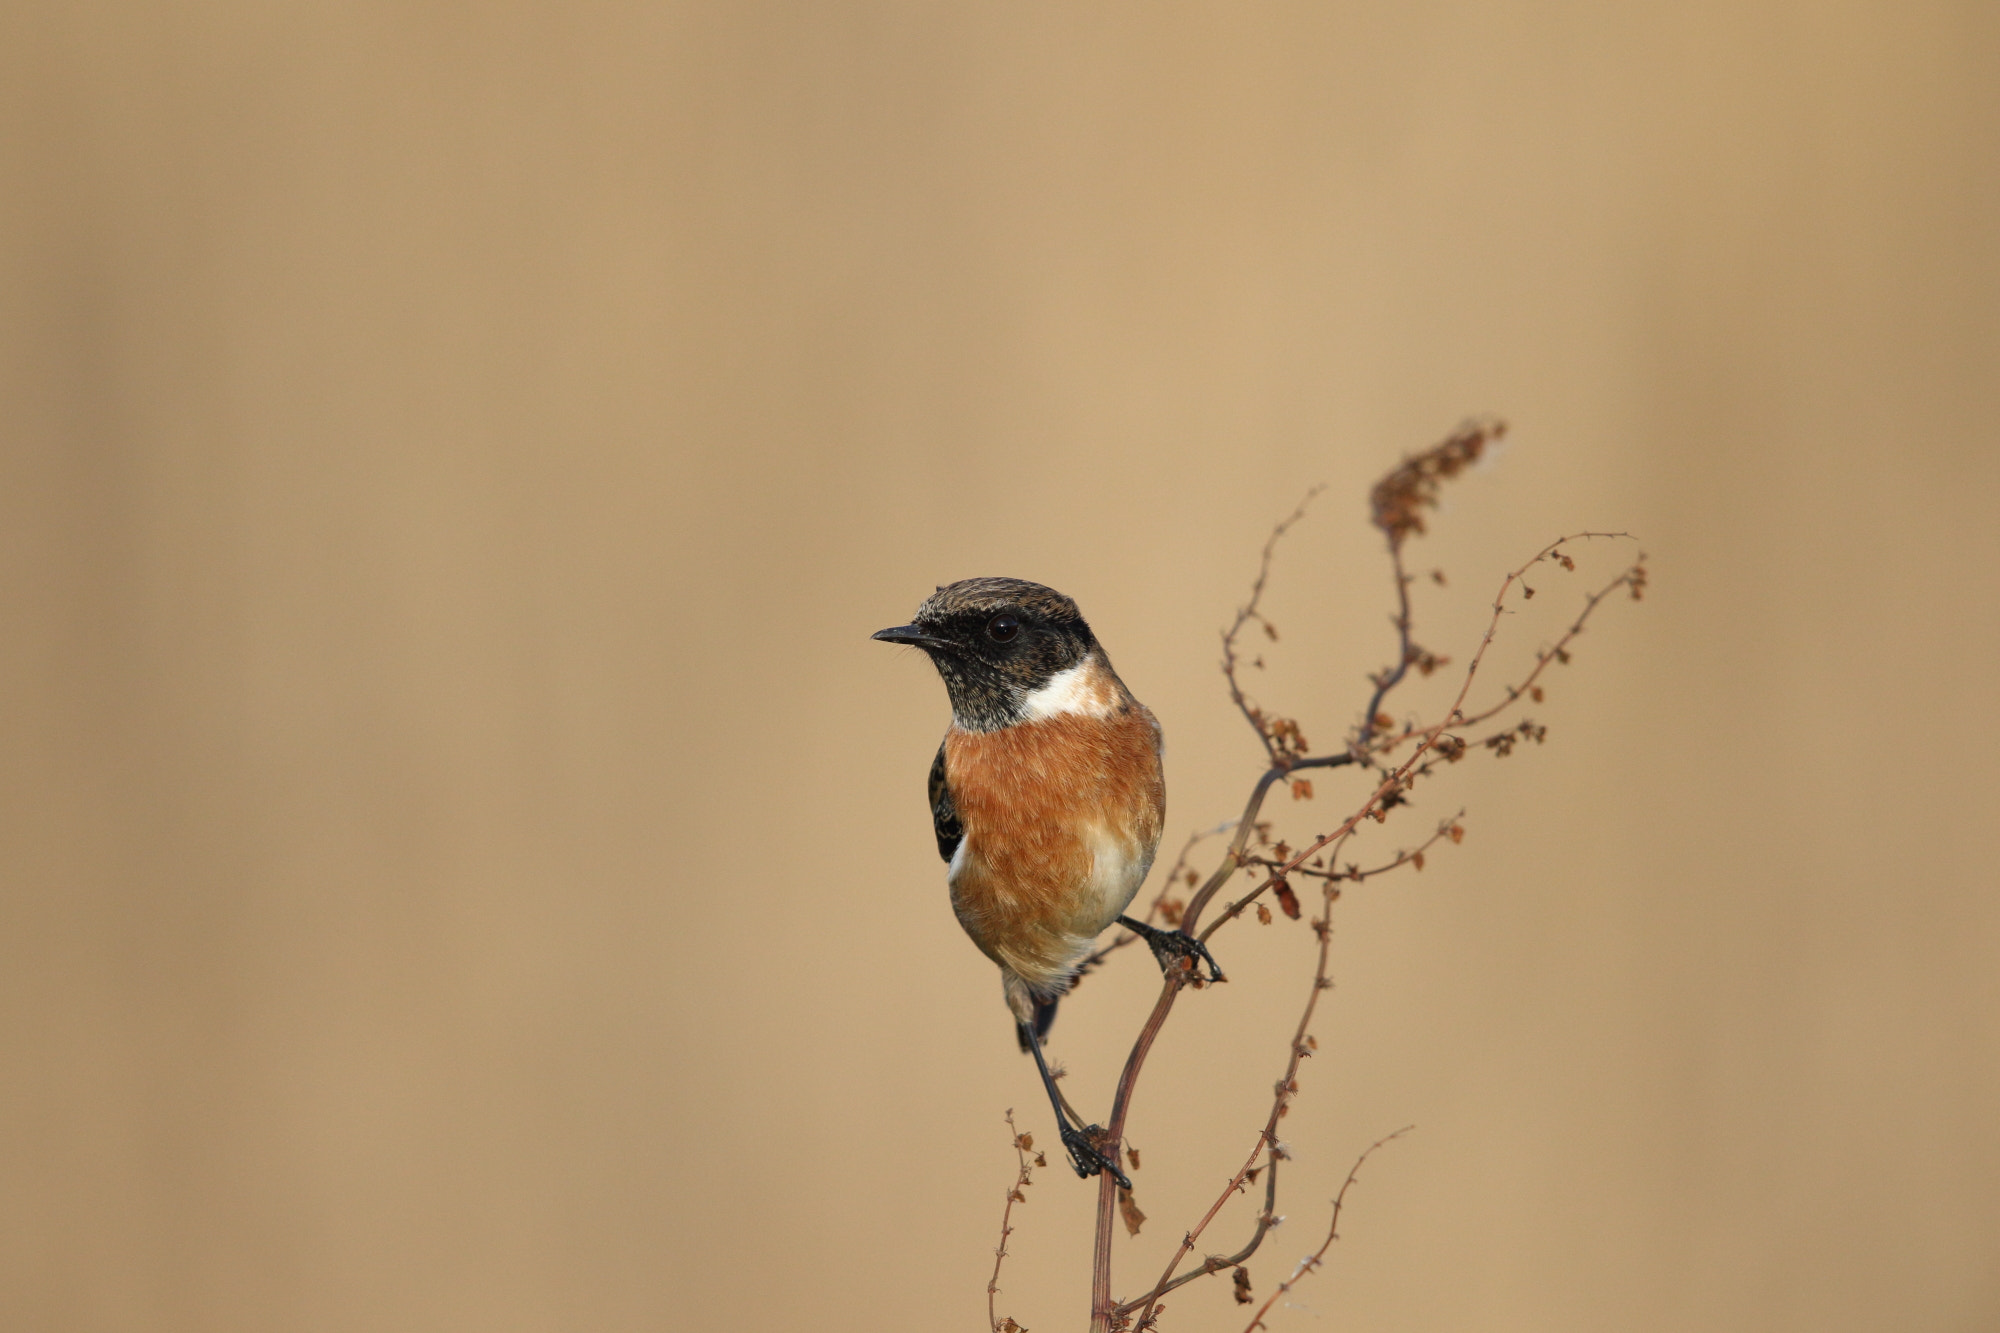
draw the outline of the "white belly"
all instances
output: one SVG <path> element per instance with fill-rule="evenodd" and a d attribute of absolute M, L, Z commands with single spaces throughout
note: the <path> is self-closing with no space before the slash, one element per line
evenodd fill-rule
<path fill-rule="evenodd" d="M 1086 901 L 1094 910 L 1090 916 L 1077 922 L 1079 933 L 1092 939 L 1107 928 L 1125 911 L 1145 879 L 1153 859 L 1153 847 L 1139 849 L 1099 828 L 1090 839 L 1093 864 Z"/>

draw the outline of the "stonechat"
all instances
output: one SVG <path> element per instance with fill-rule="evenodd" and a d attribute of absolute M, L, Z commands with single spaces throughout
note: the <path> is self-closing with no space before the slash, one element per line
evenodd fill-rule
<path fill-rule="evenodd" d="M 881 630 L 873 638 L 923 649 L 945 682 L 953 715 L 929 773 L 929 801 L 953 911 L 976 946 L 998 966 L 1021 1047 L 1033 1055 L 1074 1167 L 1085 1178 L 1106 1169 L 1126 1188 L 1131 1184 L 1098 1142 L 1101 1131 L 1069 1108 L 1050 1073 L 1042 1046 L 1058 1004 L 1099 933 L 1118 922 L 1146 938 L 1163 968 L 1197 956 L 1221 979 L 1204 947 L 1183 934 L 1154 929 L 1122 915 L 1151 868 L 1161 831 L 1165 799 L 1159 724 L 1123 683 L 1072 599 L 1042 585 L 1012 578 L 974 578 L 941 587 L 921 605 L 910 624 Z"/>

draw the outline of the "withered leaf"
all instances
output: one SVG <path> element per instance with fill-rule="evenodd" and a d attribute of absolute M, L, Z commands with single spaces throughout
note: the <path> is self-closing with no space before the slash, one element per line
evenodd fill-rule
<path fill-rule="evenodd" d="M 1413 854 L 1412 859 L 1412 863 L 1417 871 L 1422 871 L 1425 864 L 1425 858 L 1423 853 L 1420 851 Z"/>
<path fill-rule="evenodd" d="M 1522 586 L 1525 599 L 1532 599 L 1536 590 L 1523 582 Z"/>
<path fill-rule="evenodd" d="M 1268 907 L 1261 903 L 1256 904 L 1257 918 L 1262 925 L 1270 925 L 1273 919 Z"/>
<path fill-rule="evenodd" d="M 1280 907 L 1289 918 L 1295 920 L 1299 919 L 1301 910 L 1298 898 L 1287 882 L 1280 879 L 1274 887 L 1274 893 L 1278 900 Z"/>
<path fill-rule="evenodd" d="M 1311 781 L 1306 779 L 1292 779 L 1291 784 L 1292 795 L 1295 800 L 1304 799 L 1313 799 L 1313 786 Z"/>
<path fill-rule="evenodd" d="M 1147 1216 L 1137 1207 L 1131 1191 L 1120 1188 L 1118 1192 L 1118 1199 L 1121 1216 L 1129 1235 L 1137 1237 Z"/>
<path fill-rule="evenodd" d="M 1017 1148 L 1024 1152 L 1033 1150 L 1034 1143 L 1032 1134 L 1028 1132 L 1022 1132 L 1017 1136 L 1016 1143 Z"/>
<path fill-rule="evenodd" d="M 1023 1192 L 1017 1187 L 1009 1193 L 1008 1197 L 1010 1201 L 1024 1204 L 1027 1200 Z"/>
<path fill-rule="evenodd" d="M 1252 1304 L 1251 1281 L 1246 1268 L 1240 1265 L 1234 1270 L 1233 1281 L 1235 1302 L 1239 1304 Z"/>
<path fill-rule="evenodd" d="M 1530 696 L 1535 702 L 1540 703 L 1544 701 L 1544 689 L 1537 685 L 1530 688 Z"/>
<path fill-rule="evenodd" d="M 1464 831 L 1462 827 L 1454 823 L 1448 830 L 1448 835 L 1454 844 L 1461 843 L 1464 836 Z"/>
<path fill-rule="evenodd" d="M 1140 1169 L 1140 1152 L 1136 1147 L 1128 1145 L 1126 1150 L 1129 1166 L 1134 1170 Z"/>

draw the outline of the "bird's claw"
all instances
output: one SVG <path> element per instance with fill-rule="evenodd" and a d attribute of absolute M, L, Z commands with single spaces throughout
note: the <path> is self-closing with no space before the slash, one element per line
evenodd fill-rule
<path fill-rule="evenodd" d="M 1079 1177 L 1087 1178 L 1107 1170 L 1119 1187 L 1130 1191 L 1132 1182 L 1118 1166 L 1114 1156 L 1108 1155 L 1098 1146 L 1098 1138 L 1104 1133 L 1100 1126 L 1091 1125 L 1081 1130 L 1066 1125 L 1061 1128 L 1061 1137 Z"/>
<path fill-rule="evenodd" d="M 1209 970 L 1208 982 L 1222 982 L 1227 980 L 1204 942 L 1179 930 L 1161 930 L 1127 917 L 1120 917 L 1117 922 L 1140 936 L 1147 944 L 1164 974 L 1172 964 L 1184 960 L 1195 960 L 1195 965 L 1189 969 L 1195 979 L 1201 980 L 1199 962 L 1206 962 Z"/>

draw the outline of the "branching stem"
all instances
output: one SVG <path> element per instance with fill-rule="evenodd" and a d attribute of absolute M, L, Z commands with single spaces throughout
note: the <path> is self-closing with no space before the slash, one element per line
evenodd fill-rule
<path fill-rule="evenodd" d="M 1295 1286 L 1304 1276 L 1318 1268 L 1326 1252 L 1338 1237 L 1337 1228 L 1347 1192 L 1357 1179 L 1360 1169 L 1377 1149 L 1411 1131 L 1415 1126 L 1406 1126 L 1372 1143 L 1359 1157 L 1351 1168 L 1333 1201 L 1329 1229 L 1326 1239 L 1314 1253 L 1302 1259 L 1287 1279 L 1282 1282 L 1260 1308 L 1243 1333 L 1251 1333 L 1260 1328 L 1265 1328 L 1264 1318 L 1279 1299 Z"/>
<path fill-rule="evenodd" d="M 1182 929 L 1204 941 L 1237 913 L 1227 911 L 1207 930 L 1196 933 L 1202 911 L 1229 879 L 1249 862 L 1245 852 L 1270 786 L 1293 769 L 1309 765 L 1333 767 L 1416 740 L 1416 747 L 1397 766 L 1376 769 L 1385 775 L 1366 801 L 1331 832 L 1320 836 L 1269 872 L 1251 896 L 1271 888 L 1331 846 L 1337 850 L 1366 818 L 1384 816 L 1389 800 L 1408 790 L 1418 769 L 1450 727 L 1466 724 L 1464 706 L 1506 611 L 1506 596 L 1529 570 L 1574 537 L 1564 537 L 1549 544 L 1503 578 L 1492 604 L 1492 613 L 1452 703 L 1441 719 L 1419 729 L 1412 726 L 1390 740 L 1359 744 L 1347 753 L 1272 765 L 1259 777 L 1220 864 L 1184 909 Z M 1115 1322 L 1137 1310 L 1141 1327 L 1162 1294 L 1187 1280 L 1222 1268 L 1205 1265 L 1191 1273 L 1165 1279 L 1145 1296 L 1120 1304 L 1111 1297 L 1110 1248 L 1117 1187 L 1107 1176 L 1100 1180 L 1092 1280 L 1092 1333 L 1109 1333 Z M 1121 1072 L 1106 1138 L 1107 1150 L 1116 1152 L 1144 1062 L 1191 973 L 1171 968 L 1163 978 L 1162 991 Z M 1304 1022 L 1309 1019 L 1323 981 L 1335 884 L 1329 879 L 1325 893 L 1325 914 L 1314 923 L 1320 934 L 1320 961 L 1313 990 L 1260 1149 L 1274 1146 L 1275 1121 L 1294 1087 Z M 1567 638 L 1573 636 L 1600 600 L 1618 585 L 1644 586 L 1644 564 L 1636 564 L 1592 597 Z M 1271 1208 L 1268 1203 L 1244 1256 L 1254 1250 L 1270 1227 Z M 1519 691 L 1478 716 L 1489 717 L 1521 696 Z M 1185 1239 L 1174 1266 L 1191 1250 L 1199 1228 Z M 1221 1202 L 1234 1192 L 1241 1172 L 1224 1191 Z M 1549 649 L 1537 669 L 1557 652 Z"/>
<path fill-rule="evenodd" d="M 1408 538 L 1422 533 L 1442 483 L 1473 463 L 1505 430 L 1504 422 L 1471 421 L 1431 450 L 1407 457 L 1369 495 L 1373 521 L 1386 538 L 1396 590 L 1396 661 L 1371 677 L 1368 704 L 1342 753 L 1311 756 L 1296 721 L 1266 713 L 1242 688 L 1240 635 L 1253 621 L 1277 638 L 1261 604 L 1277 545 L 1321 488 L 1316 487 L 1266 538 L 1249 599 L 1222 636 L 1222 668 L 1232 701 L 1264 746 L 1265 762 L 1238 819 L 1189 838 L 1144 919 L 1174 922 L 1167 894 L 1185 878 L 1190 856 L 1201 840 L 1227 831 L 1231 835 L 1216 866 L 1179 911 L 1179 930 L 1204 942 L 1274 888 L 1288 913 L 1298 909 L 1287 879 L 1295 875 L 1321 880 L 1320 914 L 1311 922 L 1318 942 L 1314 972 L 1264 1124 L 1238 1169 L 1178 1247 L 1151 1289 L 1120 1303 L 1111 1293 L 1111 1248 L 1119 1190 L 1110 1172 L 1100 1173 L 1094 1232 L 1090 1326 L 1092 1333 L 1151 1328 L 1164 1295 L 1200 1277 L 1238 1266 L 1255 1253 L 1277 1221 L 1277 1177 L 1287 1153 L 1276 1128 L 1299 1089 L 1300 1063 L 1317 1048 L 1308 1030 L 1322 992 L 1330 988 L 1331 911 L 1345 881 L 1358 882 L 1413 862 L 1421 869 L 1424 853 L 1443 838 L 1461 838 L 1460 815 L 1442 822 L 1426 841 L 1371 869 L 1339 868 L 1338 857 L 1365 819 L 1381 821 L 1436 764 L 1462 758 L 1468 742 L 1452 734 L 1493 718 L 1526 697 L 1540 698 L 1537 682 L 1551 661 L 1567 662 L 1568 648 L 1602 600 L 1622 585 L 1637 599 L 1646 585 L 1644 556 L 1591 595 L 1562 637 L 1537 653 L 1533 670 L 1488 708 L 1468 713 L 1467 703 L 1514 589 L 1531 567 L 1551 558 L 1565 570 L 1575 569 L 1564 543 L 1627 534 L 1587 532 L 1559 538 L 1501 579 L 1489 619 L 1448 709 L 1433 722 L 1394 724 L 1381 710 L 1414 664 L 1426 677 L 1446 661 L 1417 646 L 1412 637 L 1411 581 L 1402 552 Z M 1308 768 L 1364 767 L 1375 780 L 1370 795 L 1339 824 L 1295 852 L 1281 841 L 1271 849 L 1269 827 L 1258 820 L 1272 786 Z M 1101 1150 L 1117 1155 L 1146 1061 L 1183 988 L 1194 982 L 1193 967 L 1167 967 L 1160 992 L 1121 1069 Z M 1177 1273 L 1231 1198 L 1246 1191 L 1264 1171 L 1264 1200 L 1245 1245 L 1230 1256 L 1211 1256 Z M 1370 1154 L 1408 1129 L 1378 1139 L 1355 1163 L 1335 1198 L 1327 1239 L 1265 1301 L 1246 1333 L 1254 1333 L 1277 1300 L 1320 1262 L 1333 1241 L 1347 1193 Z M 1203 929 L 1203 914 L 1238 872 L 1248 869 L 1262 876 Z M 988 1297 L 991 1317 L 1017 1187 L 1010 1197 Z M 1085 972 L 1138 938 L 1126 933 L 1087 958 Z M 1524 719 L 1512 732 L 1539 740 L 1541 729 Z M 1484 740 L 1503 754 L 1512 743 L 1504 731 Z M 1312 795 L 1302 782 L 1292 794 Z"/>

